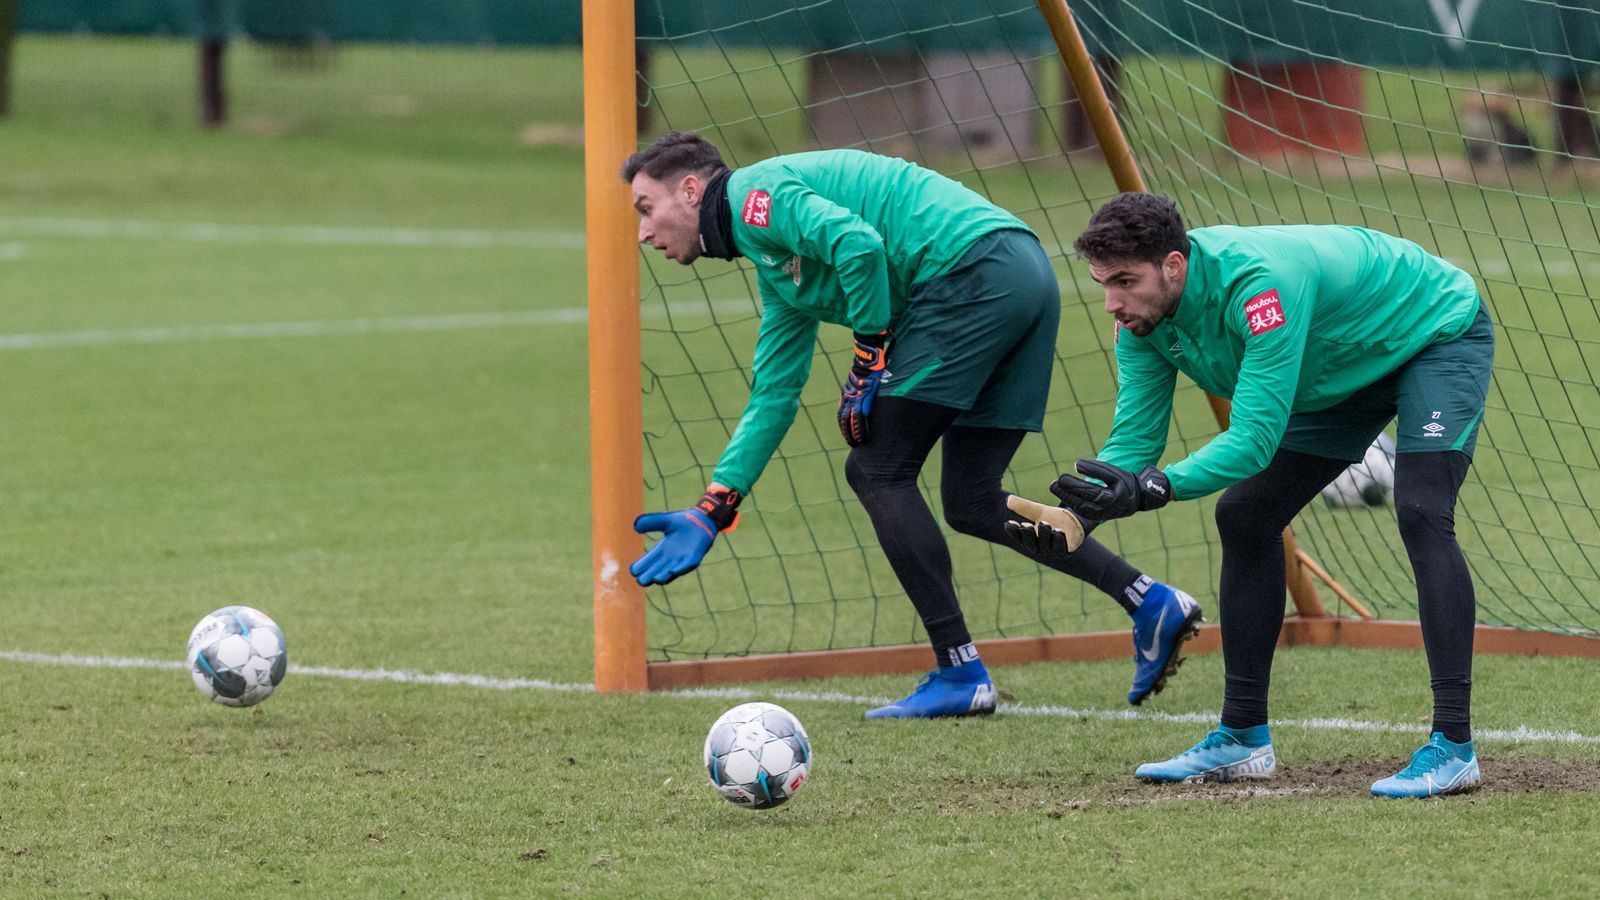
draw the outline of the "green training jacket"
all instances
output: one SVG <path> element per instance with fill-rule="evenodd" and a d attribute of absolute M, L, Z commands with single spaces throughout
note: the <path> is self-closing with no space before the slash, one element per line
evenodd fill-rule
<path fill-rule="evenodd" d="M 732 172 L 727 185 L 734 245 L 755 266 L 764 307 L 752 365 L 752 385 L 748 402 L 712 478 L 745 494 L 754 485 L 794 420 L 809 372 L 819 322 L 834 323 L 868 335 L 891 329 L 901 320 L 914 285 L 948 271 L 980 237 L 1000 229 L 1028 229 L 1020 220 L 954 180 L 902 160 L 854 150 L 830 150 L 778 156 Z"/>
<path fill-rule="evenodd" d="M 1280 443 L 1290 414 L 1326 409 L 1398 369 L 1425 347 L 1458 338 L 1476 317 L 1481 299 L 1470 275 L 1409 241 L 1365 228 L 1327 225 L 1222 226 L 1192 229 L 1187 281 L 1176 312 L 1143 339 L 1119 328 L 1115 348 L 1118 365 L 1118 392 L 1111 435 L 1097 458 L 1133 472 L 1158 462 L 1166 447 L 1176 374 L 1181 371 L 1206 391 L 1233 401 L 1230 427 L 1191 455 L 1165 468 L 1175 500 L 1201 497 L 1256 474 L 1267 465 Z"/>

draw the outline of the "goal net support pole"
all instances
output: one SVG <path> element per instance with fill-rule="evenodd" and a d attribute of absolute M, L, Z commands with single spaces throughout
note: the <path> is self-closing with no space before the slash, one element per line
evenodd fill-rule
<path fill-rule="evenodd" d="M 643 541 L 630 525 L 643 506 L 640 317 L 640 281 L 635 240 L 636 226 L 628 188 L 618 177 L 622 161 L 637 148 L 633 0 L 584 0 L 583 39 L 587 277 L 594 611 L 595 683 L 600 691 L 642 691 L 648 689 L 644 592 L 630 576 L 626 566 L 643 552 Z"/>
<path fill-rule="evenodd" d="M 1110 99 L 1096 70 L 1090 53 L 1065 0 L 1037 0 L 1037 4 L 1050 30 L 1058 51 L 1118 189 L 1125 192 L 1146 192 L 1146 186 L 1126 136 L 1116 118 Z M 1306 617 L 1324 617 L 1328 615 L 1301 560 L 1291 529 L 1286 527 L 1283 534 L 1287 584 L 1299 615 Z M 1227 400 L 1207 393 L 1207 399 L 1220 428 L 1227 430 L 1231 408 Z"/>

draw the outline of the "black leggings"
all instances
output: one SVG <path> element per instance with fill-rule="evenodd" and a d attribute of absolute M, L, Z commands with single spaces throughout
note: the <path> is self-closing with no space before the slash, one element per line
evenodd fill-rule
<path fill-rule="evenodd" d="M 1266 469 L 1226 490 L 1217 504 L 1216 515 L 1222 546 L 1220 609 L 1226 680 L 1221 722 L 1228 727 L 1243 728 L 1267 723 L 1271 663 L 1285 612 L 1285 571 L 1282 532 L 1296 514 L 1349 465 L 1344 461 L 1280 449 Z M 1463 451 L 1402 453 L 1396 457 L 1395 496 L 1399 529 L 1417 580 L 1419 613 L 1434 695 L 1434 730 L 1457 742 L 1470 739 L 1470 698 L 1475 602 L 1473 583 L 1453 529 L 1454 505 L 1471 460 Z"/>
<path fill-rule="evenodd" d="M 917 485 L 917 477 L 934 443 L 943 437 L 942 499 L 947 523 L 959 532 L 1009 547 L 1003 525 L 1014 516 L 1007 508 L 1001 478 L 1026 433 L 1020 430 L 953 426 L 960 410 L 905 398 L 878 397 L 872 411 L 868 441 L 850 451 L 845 467 L 847 480 L 867 510 L 886 556 L 921 618 L 942 665 L 949 660 L 948 651 L 971 641 L 953 585 L 952 566 L 947 544 Z M 1087 539 L 1081 548 L 1065 560 L 1034 559 L 1092 584 L 1120 602 L 1141 573 L 1093 539 Z"/>

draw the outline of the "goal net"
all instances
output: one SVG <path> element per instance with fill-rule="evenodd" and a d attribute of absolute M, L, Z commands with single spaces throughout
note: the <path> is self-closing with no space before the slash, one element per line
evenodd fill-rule
<path fill-rule="evenodd" d="M 1588 284 L 1600 278 L 1600 228 L 1591 203 L 1600 187 L 1600 156 L 1585 87 L 1600 55 L 1600 18 L 1591 10 L 1539 0 L 1294 0 L 1076 0 L 1071 5 L 1150 190 L 1174 197 L 1190 225 L 1345 222 L 1409 237 L 1475 275 L 1499 329 L 1496 371 L 1472 472 L 1455 523 L 1478 589 L 1480 623 L 1589 634 L 1599 627 L 1600 465 L 1600 313 Z M 1068 249 L 1092 210 L 1116 191 L 1034 0 L 889 0 L 875 4 L 754 0 L 726 5 L 663 0 L 638 6 L 642 144 L 672 128 L 703 132 L 735 167 L 782 152 L 848 146 L 907 157 L 960 180 L 1022 218 L 1039 234 L 1060 276 L 1063 306 L 1046 430 L 1024 442 L 1006 479 L 1009 490 L 1042 498 L 1050 481 L 1106 439 L 1115 393 L 1111 322 L 1086 268 Z M 851 342 L 845 329 L 823 327 L 797 421 L 747 501 L 740 529 L 723 537 L 697 572 L 647 593 L 649 657 L 662 660 L 920 643 L 925 637 L 842 473 L 846 451 L 834 418 Z M 761 305 L 750 266 L 707 259 L 683 268 L 645 249 L 642 319 L 646 507 L 679 508 L 698 498 L 743 408 Z M 1126 617 L 1108 597 L 1013 552 L 950 533 L 957 590 L 975 638 L 1125 629 Z M 1301 547 L 1379 619 L 1415 619 L 1415 590 L 1392 508 L 1312 503 L 1293 525 Z M 1210 498 L 1104 526 L 1095 535 L 1153 577 L 1184 587 L 1214 611 L 1219 557 Z M 1196 450 L 1219 431 L 1203 393 L 1181 377 L 1166 461 Z M 922 477 L 925 496 L 939 512 L 937 449 Z M 1323 591 L 1331 612 L 1350 613 L 1334 594 Z"/>

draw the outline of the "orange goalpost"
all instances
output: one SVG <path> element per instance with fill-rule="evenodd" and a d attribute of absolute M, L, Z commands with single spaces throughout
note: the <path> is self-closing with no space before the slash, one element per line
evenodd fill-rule
<path fill-rule="evenodd" d="M 617 175 L 622 161 L 636 149 L 633 0 L 585 0 L 583 20 L 587 282 L 589 327 L 591 471 L 596 685 L 600 691 L 639 691 L 648 690 L 643 589 L 628 575 L 627 565 L 643 551 L 643 540 L 630 525 L 643 506 L 640 320 L 640 290 L 634 213 L 627 187 Z"/>

